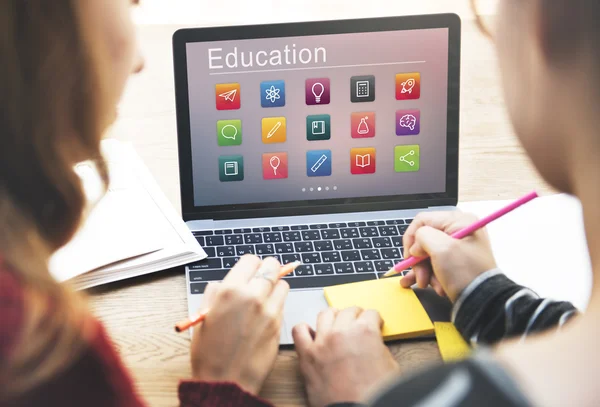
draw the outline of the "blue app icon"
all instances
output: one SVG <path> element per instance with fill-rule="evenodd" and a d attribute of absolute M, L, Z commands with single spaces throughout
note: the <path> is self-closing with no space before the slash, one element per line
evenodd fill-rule
<path fill-rule="evenodd" d="M 282 80 L 278 80 L 276 81 L 267 81 L 261 82 L 260 86 L 261 98 L 261 107 L 280 107 L 285 106 L 285 82 Z"/>
<path fill-rule="evenodd" d="M 332 172 L 332 157 L 331 150 L 311 150 L 306 152 L 307 172 L 307 176 L 311 177 L 322 176 L 331 176 Z"/>

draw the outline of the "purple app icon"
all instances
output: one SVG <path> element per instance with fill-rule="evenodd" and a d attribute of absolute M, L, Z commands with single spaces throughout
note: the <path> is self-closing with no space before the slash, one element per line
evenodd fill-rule
<path fill-rule="evenodd" d="M 329 78 L 314 78 L 312 79 L 307 79 L 305 83 L 306 105 L 324 105 L 330 103 L 330 82 Z"/>
<path fill-rule="evenodd" d="M 396 134 L 399 136 L 414 135 L 418 135 L 420 132 L 420 110 L 416 109 L 409 110 L 400 110 L 396 112 Z"/>

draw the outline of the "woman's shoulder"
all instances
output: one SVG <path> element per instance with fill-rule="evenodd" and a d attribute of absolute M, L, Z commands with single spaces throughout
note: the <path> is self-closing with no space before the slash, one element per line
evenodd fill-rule
<path fill-rule="evenodd" d="M 12 349 L 18 338 L 24 318 L 24 299 L 23 288 L 15 273 L 10 268 L 2 259 L 0 255 L 0 361 L 10 354 Z"/>

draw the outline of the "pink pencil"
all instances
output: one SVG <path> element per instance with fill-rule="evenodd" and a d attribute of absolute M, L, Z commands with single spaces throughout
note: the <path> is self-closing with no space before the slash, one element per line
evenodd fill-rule
<path fill-rule="evenodd" d="M 492 214 L 474 223 L 467 227 L 452 234 L 451 236 L 457 239 L 461 239 L 471 234 L 495 220 L 538 197 L 538 195 L 535 191 L 528 194 L 503 208 Z M 411 256 L 399 262 L 383 276 L 386 277 L 391 276 L 399 273 L 413 266 L 426 259 L 428 257 L 415 257 Z"/>

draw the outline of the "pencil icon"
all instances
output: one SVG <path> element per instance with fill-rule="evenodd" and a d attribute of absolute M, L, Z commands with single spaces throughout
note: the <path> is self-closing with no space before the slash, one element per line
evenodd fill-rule
<path fill-rule="evenodd" d="M 268 133 L 267 135 L 267 139 L 271 138 L 277 131 L 280 127 L 281 127 L 282 123 L 281 121 L 278 121 Z"/>

